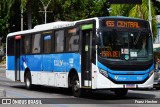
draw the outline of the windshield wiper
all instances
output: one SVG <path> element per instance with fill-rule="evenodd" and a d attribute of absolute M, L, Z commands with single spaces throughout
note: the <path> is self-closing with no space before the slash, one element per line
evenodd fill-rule
<path fill-rule="evenodd" d="M 139 34 L 137 36 L 135 42 L 134 40 L 134 45 L 136 45 L 141 35 L 142 30 L 140 30 Z"/>
<path fill-rule="evenodd" d="M 117 29 L 112 29 L 113 31 L 116 35 L 118 38 L 119 34 L 117 33 Z"/>

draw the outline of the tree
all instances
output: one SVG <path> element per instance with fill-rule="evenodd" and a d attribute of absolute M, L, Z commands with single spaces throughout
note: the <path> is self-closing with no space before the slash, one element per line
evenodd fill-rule
<path fill-rule="evenodd" d="M 111 9 L 112 9 L 111 15 L 116 16 L 120 16 L 118 15 L 123 16 L 127 16 L 131 17 L 140 18 L 146 20 L 148 20 L 148 13 L 149 15 L 148 10 L 148 0 L 142 0 L 142 4 L 140 6 L 139 4 L 135 5 L 131 4 L 115 5 L 111 5 Z M 154 9 L 153 4 L 151 4 L 152 12 L 152 18 L 153 16 L 152 25 L 153 38 L 155 38 L 157 33 L 157 23 L 155 17 L 156 16 L 155 13 L 155 7 Z"/>
<path fill-rule="evenodd" d="M 156 13 L 158 16 L 160 13 L 160 0 L 152 0 Z"/>
<path fill-rule="evenodd" d="M 1 0 L 0 2 L 1 8 L 0 6 L 1 11 L 0 16 L 0 27 L 2 28 L 6 30 L 1 30 L 2 35 L 4 35 L 4 39 L 5 38 L 7 34 L 11 32 L 20 31 L 21 29 L 21 14 L 23 9 L 24 26 L 24 30 L 32 28 L 32 26 L 45 23 L 44 22 L 44 13 L 40 13 L 39 11 L 44 11 L 42 3 L 41 4 L 40 0 Z M 52 1 L 51 2 L 48 7 L 47 11 L 52 11 L 51 13 L 47 13 L 47 23 L 61 20 L 64 21 L 72 21 L 77 20 L 94 17 L 104 16 L 108 16 L 109 14 L 107 8 L 109 8 L 108 1 L 109 0 L 51 0 Z M 50 0 L 42 0 L 46 3 Z M 29 26 L 27 28 L 27 25 L 31 25 Z"/>
<path fill-rule="evenodd" d="M 31 29 L 32 27 L 32 0 L 27 0 L 29 1 L 25 4 L 24 2 L 23 6 L 27 5 L 27 15 L 28 21 L 26 22 L 28 22 L 27 26 L 28 24 L 28 29 Z"/>
<path fill-rule="evenodd" d="M 104 16 L 108 16 L 109 14 L 107 8 L 109 7 L 107 1 L 108 0 L 64 0 L 66 1 L 62 0 L 58 0 L 60 1 L 62 7 L 61 8 L 62 12 L 61 17 L 63 20 L 69 20 L 73 21 L 74 20 L 78 20 L 88 18 L 95 17 Z"/>
<path fill-rule="evenodd" d="M 7 15 L 6 10 L 7 12 L 7 7 L 5 3 L 5 0 L 1 0 L 0 3 L 0 37 L 2 38 L 2 42 L 5 42 L 5 38 L 8 32 L 9 26 L 9 24 L 5 22 L 8 22 L 9 17 Z"/>

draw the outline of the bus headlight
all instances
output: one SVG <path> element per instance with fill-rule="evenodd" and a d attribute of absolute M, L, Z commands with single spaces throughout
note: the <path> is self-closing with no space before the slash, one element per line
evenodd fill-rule
<path fill-rule="evenodd" d="M 108 77 L 108 72 L 104 70 L 99 68 L 100 73 L 104 76 L 107 77 Z"/>
<path fill-rule="evenodd" d="M 154 73 L 154 70 L 152 70 L 151 72 L 150 70 L 149 77 Z"/>

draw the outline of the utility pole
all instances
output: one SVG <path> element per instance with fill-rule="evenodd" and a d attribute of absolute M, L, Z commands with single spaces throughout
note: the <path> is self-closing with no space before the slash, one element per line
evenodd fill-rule
<path fill-rule="evenodd" d="M 27 20 L 28 23 L 28 29 L 32 29 L 32 0 L 28 0 L 27 5 L 27 15 L 28 19 L 27 17 L 28 21 Z"/>
<path fill-rule="evenodd" d="M 47 5 L 44 4 L 42 0 L 40 0 L 43 6 L 44 10 L 45 11 L 38 11 L 40 12 L 44 12 L 45 14 L 45 25 L 47 22 L 47 12 L 53 12 L 51 11 L 47 11 L 48 5 L 50 4 L 51 0 L 49 1 Z"/>
<path fill-rule="evenodd" d="M 152 1 L 148 0 L 149 11 L 149 15 L 148 18 L 150 26 L 151 31 L 152 33 L 152 21 L 151 8 L 151 2 Z"/>
<path fill-rule="evenodd" d="M 21 7 L 21 31 L 23 31 L 23 7 Z"/>

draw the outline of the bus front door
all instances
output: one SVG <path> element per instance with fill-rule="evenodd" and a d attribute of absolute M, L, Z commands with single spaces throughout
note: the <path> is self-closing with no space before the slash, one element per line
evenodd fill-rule
<path fill-rule="evenodd" d="M 15 51 L 14 49 L 15 53 L 15 81 L 20 81 L 20 56 L 21 48 L 20 50 L 21 45 L 20 47 L 21 41 L 21 36 L 15 36 Z"/>
<path fill-rule="evenodd" d="M 81 42 L 82 40 L 81 49 L 81 72 L 82 88 L 91 88 L 92 85 L 90 84 L 92 83 L 91 80 L 91 65 L 92 59 L 91 61 L 92 53 L 92 44 L 93 24 L 83 24 L 81 30 L 82 30 L 81 35 Z"/>

